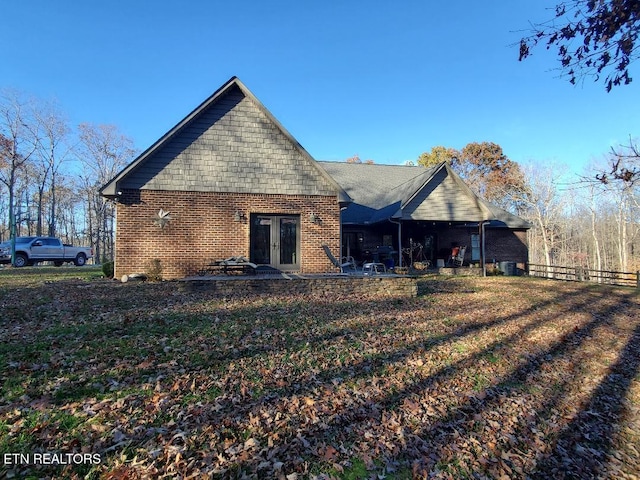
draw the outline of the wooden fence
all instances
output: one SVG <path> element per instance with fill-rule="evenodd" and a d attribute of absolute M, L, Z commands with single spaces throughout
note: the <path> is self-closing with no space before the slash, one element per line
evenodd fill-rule
<path fill-rule="evenodd" d="M 550 266 L 539 264 L 528 264 L 527 270 L 529 275 L 539 277 L 548 278 L 571 281 L 586 281 L 595 283 L 635 287 L 640 289 L 640 271 L 634 273 L 629 272 L 594 270 L 583 267 L 570 267 L 551 265 Z"/>

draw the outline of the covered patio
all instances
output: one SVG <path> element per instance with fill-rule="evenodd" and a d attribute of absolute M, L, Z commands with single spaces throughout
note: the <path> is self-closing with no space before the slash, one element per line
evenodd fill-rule
<path fill-rule="evenodd" d="M 472 265 L 484 270 L 486 265 L 507 261 L 517 263 L 523 268 L 528 259 L 526 232 L 530 227 L 529 223 L 505 210 L 482 199 L 473 193 L 456 173 L 445 163 L 429 168 L 386 165 L 319 162 L 353 200 L 341 212 L 341 255 L 354 258 L 360 265 L 369 262 L 382 262 L 388 267 L 414 267 L 416 263 L 437 269 Z M 454 250 L 465 250 L 460 264 L 452 265 L 449 261 Z"/>

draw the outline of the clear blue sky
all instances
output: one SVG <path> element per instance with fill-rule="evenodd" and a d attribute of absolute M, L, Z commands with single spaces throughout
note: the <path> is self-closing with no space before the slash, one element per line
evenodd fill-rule
<path fill-rule="evenodd" d="M 10 87 L 45 99 L 56 98 L 73 123 L 115 124 L 143 151 L 235 74 L 317 160 L 343 160 L 355 154 L 378 163 L 402 164 L 437 145 L 459 148 L 472 141 L 497 142 L 512 160 L 565 163 L 576 171 L 619 144 L 640 135 L 640 65 L 632 66 L 633 84 L 606 92 L 602 84 L 589 81 L 575 87 L 557 77 L 555 56 L 541 49 L 525 62 L 517 62 L 517 42 L 530 23 L 549 19 L 554 1 L 493 0 L 489 2 L 463 1 L 453 2 L 350 0 L 298 1 L 136 1 L 7 0 L 2 8 L 0 87 Z"/>

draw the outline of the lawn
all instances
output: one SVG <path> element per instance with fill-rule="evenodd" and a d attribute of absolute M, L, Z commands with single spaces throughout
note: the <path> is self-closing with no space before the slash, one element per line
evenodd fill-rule
<path fill-rule="evenodd" d="M 99 278 L 97 269 L 61 268 L 0 269 L 0 477 L 47 478 L 280 478 L 290 480 L 306 478 L 638 478 L 640 472 L 640 298 L 637 290 L 526 278 L 425 278 L 417 298 L 329 298 L 318 296 L 217 296 L 214 292 L 188 292 L 177 282 L 123 284 Z"/>

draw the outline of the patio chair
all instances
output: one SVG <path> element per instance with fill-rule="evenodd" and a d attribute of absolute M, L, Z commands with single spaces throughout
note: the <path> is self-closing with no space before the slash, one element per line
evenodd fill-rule
<path fill-rule="evenodd" d="M 451 262 L 453 266 L 454 267 L 458 267 L 463 265 L 466 250 L 467 246 L 459 246 L 458 251 L 454 253 L 452 251 Z"/>
<path fill-rule="evenodd" d="M 337 268 L 339 268 L 341 273 L 356 272 L 357 268 L 353 257 L 345 257 L 340 261 L 333 255 L 329 248 L 327 244 L 322 244 L 322 247 L 325 253 L 333 265 Z"/>

